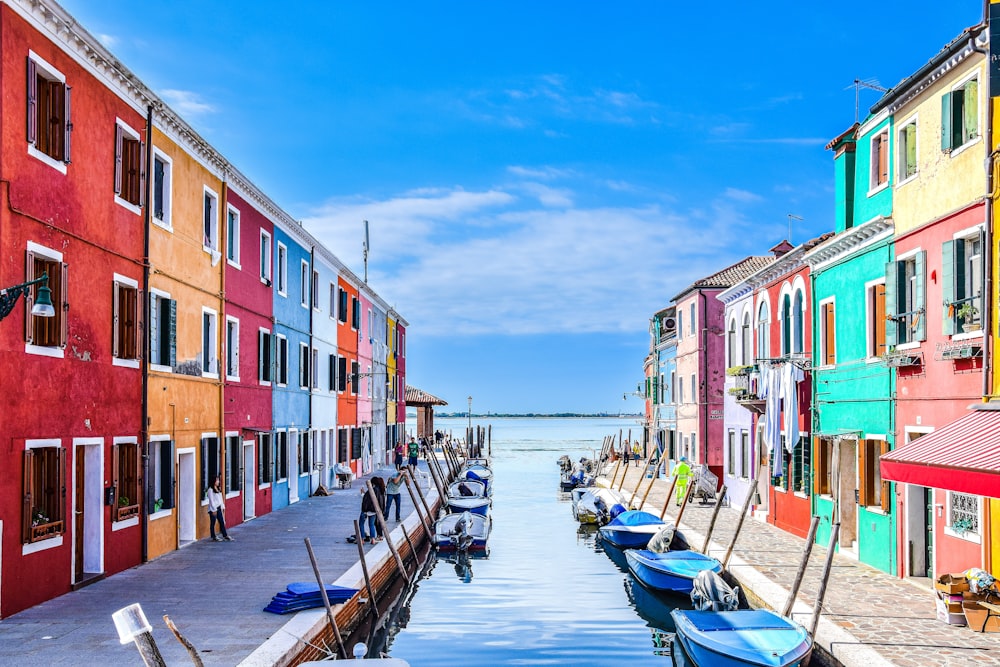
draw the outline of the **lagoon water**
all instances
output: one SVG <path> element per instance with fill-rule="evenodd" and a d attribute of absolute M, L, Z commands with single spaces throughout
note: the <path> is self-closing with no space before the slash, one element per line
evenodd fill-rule
<path fill-rule="evenodd" d="M 605 553 L 593 530 L 582 527 L 573 518 L 568 494 L 559 492 L 557 459 L 565 453 L 575 461 L 600 449 L 604 436 L 631 429 L 637 438 L 640 426 L 632 419 L 495 418 L 473 421 L 481 425 L 492 424 L 492 454 L 496 487 L 492 512 L 493 524 L 488 557 L 462 562 L 437 558 L 407 596 L 395 626 L 389 629 L 385 653 L 408 661 L 412 667 L 435 665 L 669 665 L 670 605 L 684 602 L 677 599 L 666 604 L 644 590 Z M 437 419 L 436 427 L 462 435 L 468 421 L 461 419 Z"/>

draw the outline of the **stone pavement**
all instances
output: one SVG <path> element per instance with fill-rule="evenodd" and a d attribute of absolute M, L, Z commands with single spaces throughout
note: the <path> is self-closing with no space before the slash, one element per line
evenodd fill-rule
<path fill-rule="evenodd" d="M 1000 665 L 1000 633 L 977 633 L 966 627 L 949 625 L 936 620 L 935 597 L 929 581 L 926 587 L 884 573 L 847 556 L 835 555 L 817 634 L 816 642 L 847 667 L 877 667 L 891 664 L 902 667 Z M 745 519 L 728 568 L 745 589 L 752 591 L 770 607 L 781 611 L 798 568 L 805 541 L 760 520 Z M 826 556 L 827 547 L 816 544 L 813 549 L 792 616 L 808 627 Z M 681 529 L 697 549 L 702 547 L 715 504 L 702 505 L 696 500 L 688 505 L 681 519 Z M 723 507 L 716 522 L 709 552 L 722 560 L 735 532 L 741 507 Z M 643 508 L 659 516 L 669 487 L 669 480 L 656 480 Z M 642 481 L 636 502 L 640 501 L 649 480 L 640 480 L 641 467 L 629 466 L 623 489 L 629 499 L 638 481 Z M 667 519 L 676 516 L 678 509 L 672 501 L 668 507 Z M 620 471 L 613 487 L 618 488 L 622 476 Z M 598 481 L 607 487 L 607 479 Z"/>
<path fill-rule="evenodd" d="M 0 665 L 144 665 L 135 644 L 121 645 L 111 616 L 114 611 L 138 601 L 153 629 L 153 636 L 168 665 L 191 665 L 191 657 L 166 627 L 162 617 L 167 614 L 186 638 L 198 649 L 206 665 L 234 665 L 245 659 L 271 636 L 281 632 L 293 615 L 277 615 L 261 611 L 273 596 L 292 582 L 316 582 L 303 539 L 309 537 L 325 582 L 333 582 L 358 563 L 357 545 L 345 542 L 359 514 L 362 482 L 355 479 L 352 489 L 333 489 L 331 496 L 305 498 L 293 505 L 228 529 L 234 542 L 212 542 L 205 538 L 161 557 L 0 621 Z M 401 493 L 404 523 L 411 534 L 418 518 L 404 486 Z M 364 548 L 383 557 L 388 550 L 385 542 Z M 388 526 L 392 532 L 398 524 L 389 519 Z"/>

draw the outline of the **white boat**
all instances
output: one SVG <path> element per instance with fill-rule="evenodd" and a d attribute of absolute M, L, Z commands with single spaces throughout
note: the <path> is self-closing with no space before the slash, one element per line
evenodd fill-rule
<path fill-rule="evenodd" d="M 450 484 L 447 491 L 447 503 L 449 512 L 460 512 L 469 511 L 477 514 L 484 515 L 488 512 L 491 502 L 486 493 L 486 488 L 484 483 L 471 480 L 458 480 Z"/>
<path fill-rule="evenodd" d="M 622 493 L 612 489 L 600 487 L 581 487 L 572 490 L 573 513 L 576 519 L 581 523 L 587 524 L 604 525 L 616 514 L 626 509 L 627 502 Z"/>
<path fill-rule="evenodd" d="M 441 551 L 481 551 L 486 549 L 491 527 L 491 520 L 489 516 L 467 512 L 449 514 L 436 521 L 434 529 L 434 545 Z"/>

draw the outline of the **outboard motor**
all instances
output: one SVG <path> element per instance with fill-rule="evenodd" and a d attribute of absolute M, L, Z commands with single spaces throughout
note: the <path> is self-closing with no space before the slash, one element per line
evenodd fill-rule
<path fill-rule="evenodd" d="M 708 611 L 735 611 L 739 605 L 739 587 L 732 588 L 716 573 L 710 570 L 703 570 L 695 577 L 691 594 L 691 600 L 695 610 Z"/>
<path fill-rule="evenodd" d="M 471 512 L 465 510 L 457 521 L 453 530 L 450 536 L 450 540 L 459 551 L 466 551 L 473 542 L 474 536 L 471 534 L 472 524 Z"/>
<path fill-rule="evenodd" d="M 626 511 L 626 509 L 621 503 L 617 503 L 612 506 L 610 510 L 609 515 L 612 520 L 622 513 Z"/>

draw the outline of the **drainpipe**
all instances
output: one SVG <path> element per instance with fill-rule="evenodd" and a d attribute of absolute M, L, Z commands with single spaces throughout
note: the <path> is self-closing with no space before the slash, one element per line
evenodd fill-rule
<path fill-rule="evenodd" d="M 220 469 L 217 473 L 224 477 L 223 500 L 225 505 L 226 488 L 231 488 L 234 480 L 229 479 L 226 473 L 227 444 L 225 414 L 225 406 L 227 363 L 228 348 L 226 344 L 227 324 L 226 314 L 225 281 L 228 254 L 230 250 L 227 245 L 224 251 L 225 255 L 220 258 L 219 309 L 219 340 L 217 350 L 221 351 L 218 357 L 219 387 L 218 413 L 221 437 L 220 441 L 222 454 L 219 458 Z M 222 238 L 228 239 L 228 165 L 223 165 L 219 209 L 223 224 L 219 225 L 219 247 L 223 247 Z M 237 451 L 242 453 L 242 431 L 237 429 Z M 239 514 L 242 523 L 243 510 Z M 241 476 L 241 470 L 235 473 Z"/>
<path fill-rule="evenodd" d="M 314 315 L 315 311 L 314 304 L 318 302 L 318 294 L 314 293 L 314 287 L 318 288 L 318 283 L 314 283 L 313 278 L 315 271 L 315 246 L 310 246 L 310 273 L 309 277 L 310 293 L 309 316 L 309 347 L 310 375 L 308 379 L 309 395 L 307 417 L 308 421 L 307 432 L 309 436 L 309 446 L 312 454 L 316 452 L 315 444 L 313 440 L 314 434 L 312 430 L 313 422 L 313 393 L 312 378 L 318 374 L 318 370 L 313 368 L 314 330 Z M 312 472 L 310 469 L 309 474 L 310 495 L 312 492 Z M 311 461 L 312 465 L 315 469 L 315 461 Z M 316 360 L 318 364 L 318 354 Z"/>
<path fill-rule="evenodd" d="M 982 384 L 982 394 L 984 403 L 992 398 L 993 390 L 990 381 L 991 377 L 993 333 L 992 311 L 993 265 L 992 257 L 993 221 L 993 201 L 996 196 L 994 178 L 995 163 L 997 152 L 993 148 L 992 131 L 994 103 L 992 97 L 988 97 L 984 135 L 986 182 L 985 211 L 983 253 L 984 257 L 984 283 L 982 306 L 983 312 L 982 319 L 984 326 Z M 986 61 L 986 90 L 990 90 L 990 74 L 991 64 L 989 51 L 977 46 L 974 39 L 969 40 L 974 51 L 984 54 Z M 989 31 L 990 1 L 986 0 L 984 8 L 984 23 Z"/>
<path fill-rule="evenodd" d="M 149 499 L 145 496 L 148 492 L 149 458 L 149 404 L 148 397 L 149 375 L 150 331 L 148 326 L 143 326 L 143 351 L 141 363 L 142 370 L 141 375 L 141 418 L 140 433 L 142 452 L 142 478 L 145 488 L 142 496 L 144 501 L 141 510 L 141 562 L 148 562 Z M 150 279 L 150 267 L 149 256 L 152 197 L 152 126 L 153 112 L 152 105 L 147 105 L 146 132 L 145 140 L 147 149 L 145 169 L 146 173 L 143 244 L 143 293 L 142 306 L 145 320 L 150 311 L 149 283 Z"/>

